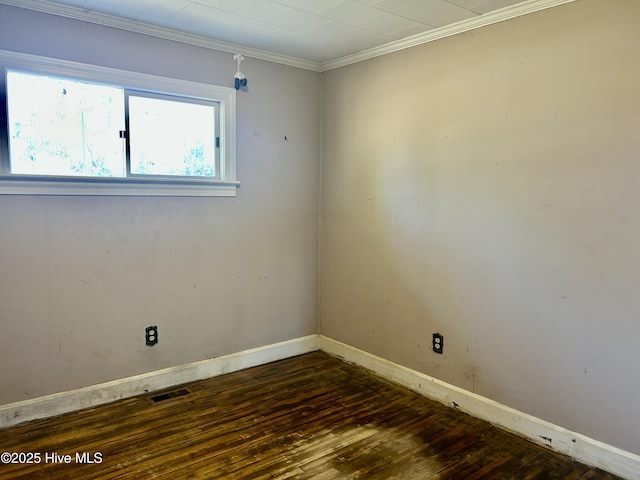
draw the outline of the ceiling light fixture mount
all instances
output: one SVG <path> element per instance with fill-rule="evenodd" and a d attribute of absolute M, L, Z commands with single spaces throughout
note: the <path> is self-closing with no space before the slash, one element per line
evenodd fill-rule
<path fill-rule="evenodd" d="M 234 77 L 234 85 L 236 90 L 238 90 L 242 87 L 247 87 L 247 80 L 244 74 L 240 70 L 240 64 L 244 59 L 243 55 L 239 54 L 234 54 L 233 57 L 237 62 L 237 71 Z"/>

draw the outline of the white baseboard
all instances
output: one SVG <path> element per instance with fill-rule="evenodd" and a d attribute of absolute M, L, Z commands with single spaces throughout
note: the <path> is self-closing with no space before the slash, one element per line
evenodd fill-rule
<path fill-rule="evenodd" d="M 318 335 L 312 335 L 295 339 L 218 357 L 183 365 L 168 368 L 113 381 L 0 406 L 0 428 L 5 428 L 29 421 L 49 417 L 96 406 L 125 398 L 159 390 L 252 367 L 318 350 Z"/>
<path fill-rule="evenodd" d="M 519 411 L 414 370 L 407 368 L 330 338 L 320 335 L 319 340 L 320 350 L 349 362 L 363 367 L 382 377 L 439 402 L 462 411 L 545 447 L 571 457 L 584 464 L 597 467 L 624 478 L 633 479 L 640 479 L 640 456 L 631 453 L 598 441 Z"/>
<path fill-rule="evenodd" d="M 555 425 L 406 367 L 402 366 L 322 335 L 311 335 L 291 340 L 201 361 L 73 390 L 0 406 L 0 428 L 5 428 L 29 421 L 54 416 L 103 404 L 126 398 L 228 373 L 311 352 L 319 349 L 327 353 L 368 369 L 378 375 L 444 404 L 462 411 L 527 439 L 533 442 L 573 458 L 585 464 L 597 467 L 624 478 L 640 480 L 640 456 L 625 451 Z"/>

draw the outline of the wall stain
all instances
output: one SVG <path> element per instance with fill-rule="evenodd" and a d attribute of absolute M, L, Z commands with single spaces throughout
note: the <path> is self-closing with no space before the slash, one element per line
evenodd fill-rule
<path fill-rule="evenodd" d="M 476 394 L 476 388 L 477 380 L 479 375 L 479 371 L 478 367 L 471 365 L 465 365 L 463 368 L 463 375 L 466 380 L 470 383 L 470 391 Z"/>

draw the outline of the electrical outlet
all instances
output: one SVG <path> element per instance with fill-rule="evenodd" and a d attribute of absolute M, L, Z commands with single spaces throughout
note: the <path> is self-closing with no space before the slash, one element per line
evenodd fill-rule
<path fill-rule="evenodd" d="M 432 346 L 434 352 L 440 354 L 444 353 L 443 352 L 443 348 L 444 340 L 442 335 L 438 333 L 434 333 L 433 335 Z"/>
<path fill-rule="evenodd" d="M 148 346 L 152 346 L 157 344 L 158 342 L 158 327 L 156 326 L 148 326 L 150 327 L 146 327 L 146 345 Z"/>

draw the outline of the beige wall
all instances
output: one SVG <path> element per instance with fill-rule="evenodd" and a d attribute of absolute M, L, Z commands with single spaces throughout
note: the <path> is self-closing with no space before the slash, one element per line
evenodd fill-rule
<path fill-rule="evenodd" d="M 236 198 L 0 197 L 0 405 L 259 346 L 316 332 L 316 292 L 320 295 L 321 333 L 614 445 L 640 454 L 640 388 L 635 365 L 640 354 L 639 219 L 640 86 L 640 3 L 633 0 L 579 0 L 573 3 L 319 75 L 248 58 L 243 67 L 251 88 L 238 96 L 238 175 L 243 184 Z M 231 55 L 0 5 L 0 48 L 228 86 L 236 67 Z M 317 231 L 321 93 L 323 99 L 323 187 L 320 237 Z M 144 347 L 144 326 L 159 324 L 160 345 Z M 445 353 L 440 357 L 429 350 L 432 332 L 445 335 Z M 320 286 L 316 288 L 318 237 L 320 241 Z"/>
<path fill-rule="evenodd" d="M 640 3 L 635 0 L 580 0 L 555 8 L 325 73 L 323 77 L 323 178 L 320 255 L 320 321 L 323 334 L 608 443 L 640 454 L 640 387 L 637 362 L 640 357 L 640 181 Z M 431 352 L 431 333 L 440 331 L 445 339 L 443 356 Z"/>
<path fill-rule="evenodd" d="M 235 198 L 53 197 L 0 196 L 0 404 L 27 399 L 317 333 L 316 302 L 320 129 L 320 74 L 247 58 L 242 66 L 249 81 L 249 91 L 237 94 L 237 147 L 238 177 L 242 184 Z M 236 65 L 232 55 L 0 5 L 0 49 L 31 53 L 232 87 Z M 144 344 L 145 326 L 159 325 L 159 344 L 151 349 Z"/>

